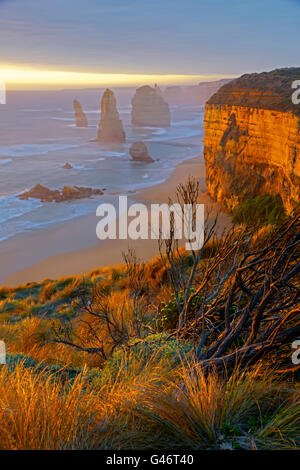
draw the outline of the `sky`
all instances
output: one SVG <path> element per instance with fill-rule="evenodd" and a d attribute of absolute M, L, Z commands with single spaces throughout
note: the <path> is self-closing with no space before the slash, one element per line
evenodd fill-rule
<path fill-rule="evenodd" d="M 13 88 L 74 86 L 118 84 L 137 85 L 153 80 L 161 84 L 190 83 L 240 75 L 244 73 L 262 71 L 280 67 L 300 65 L 300 0 L 0 0 L 0 79 Z"/>

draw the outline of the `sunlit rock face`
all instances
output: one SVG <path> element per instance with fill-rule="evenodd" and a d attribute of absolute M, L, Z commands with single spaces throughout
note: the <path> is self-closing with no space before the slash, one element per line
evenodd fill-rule
<path fill-rule="evenodd" d="M 101 103 L 101 117 L 98 130 L 97 139 L 98 141 L 115 143 L 124 142 L 126 138 L 122 122 L 119 118 L 119 114 L 117 110 L 116 100 L 114 94 L 110 89 L 106 89 L 103 95 Z"/>
<path fill-rule="evenodd" d="M 133 161 L 141 162 L 150 163 L 154 161 L 150 155 L 149 154 L 147 147 L 144 142 L 136 142 L 131 145 L 129 152 Z"/>
<path fill-rule="evenodd" d="M 171 122 L 170 110 L 168 105 L 165 101 L 159 88 L 157 87 L 144 86 L 137 89 L 132 101 L 132 112 L 131 116 L 133 126 L 169 127 Z"/>
<path fill-rule="evenodd" d="M 83 111 L 81 104 L 76 100 L 73 101 L 73 106 L 75 114 L 75 118 L 76 126 L 79 127 L 88 127 L 88 121 L 86 116 L 84 112 Z"/>
<path fill-rule="evenodd" d="M 211 97 L 206 105 L 204 127 L 205 127 L 204 154 L 206 165 L 206 175 L 208 191 L 213 198 L 220 203 L 224 209 L 232 210 L 243 199 L 261 194 L 279 194 L 288 213 L 300 202 L 300 124 L 299 120 L 300 106 L 294 105 L 291 100 L 292 90 L 291 85 L 293 81 L 300 78 L 300 68 L 284 69 L 267 73 L 245 75 L 227 84 Z"/>
<path fill-rule="evenodd" d="M 60 190 L 52 190 L 44 186 L 37 184 L 30 190 L 23 193 L 19 195 L 19 199 L 26 200 L 31 198 L 38 199 L 42 202 L 62 202 L 71 200 L 76 199 L 82 199 L 91 197 L 97 195 L 101 195 L 104 193 L 100 190 L 91 188 L 74 186 L 74 187 L 69 186 L 65 186 Z"/>

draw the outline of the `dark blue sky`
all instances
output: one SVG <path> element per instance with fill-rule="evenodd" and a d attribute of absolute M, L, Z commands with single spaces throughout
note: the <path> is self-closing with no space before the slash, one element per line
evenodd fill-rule
<path fill-rule="evenodd" d="M 89 0 L 0 0 L 0 64 L 27 64 L 42 67 L 54 66 L 58 69 L 94 72 L 135 73 L 213 74 L 239 74 L 247 72 L 267 70 L 281 66 L 300 65 L 300 0 Z"/>

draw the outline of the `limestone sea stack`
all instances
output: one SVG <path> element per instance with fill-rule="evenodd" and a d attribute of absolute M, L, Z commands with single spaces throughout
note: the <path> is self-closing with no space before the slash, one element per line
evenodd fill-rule
<path fill-rule="evenodd" d="M 144 142 L 134 142 L 131 146 L 129 152 L 131 156 L 133 161 L 149 163 L 155 162 L 149 154 L 147 147 Z"/>
<path fill-rule="evenodd" d="M 138 88 L 132 100 L 132 112 L 131 116 L 133 125 L 136 126 L 165 127 L 169 127 L 171 122 L 171 117 L 169 107 L 163 97 L 161 92 L 157 86 L 153 88 L 149 86 L 143 86 Z"/>
<path fill-rule="evenodd" d="M 292 102 L 292 82 L 300 78 L 300 68 L 276 69 L 271 72 L 248 74 L 231 81 L 219 89 L 206 103 L 204 126 L 205 127 L 204 154 L 206 165 L 206 177 L 208 190 L 211 196 L 221 204 L 223 208 L 232 211 L 242 200 L 266 194 L 280 197 L 288 214 L 300 203 L 300 107 Z"/>
<path fill-rule="evenodd" d="M 75 118 L 76 126 L 79 127 L 88 127 L 88 123 L 87 118 L 84 112 L 83 111 L 81 104 L 76 100 L 73 101 L 73 106 L 75 114 Z"/>
<path fill-rule="evenodd" d="M 119 114 L 117 109 L 116 100 L 114 94 L 110 89 L 106 89 L 103 95 L 101 103 L 101 117 L 99 125 L 97 137 L 97 141 L 105 142 L 120 143 L 125 141 L 126 137 L 123 127 L 122 121 L 119 118 Z"/>

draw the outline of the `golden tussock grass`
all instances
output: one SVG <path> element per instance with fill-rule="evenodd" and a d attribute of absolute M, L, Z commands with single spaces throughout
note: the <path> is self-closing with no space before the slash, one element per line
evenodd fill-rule
<path fill-rule="evenodd" d="M 138 418 L 134 429 L 124 437 L 123 445 L 127 446 L 134 442 L 142 448 L 153 448 L 204 449 L 242 448 L 246 449 L 265 448 L 300 448 L 300 400 L 299 389 L 289 388 L 277 382 L 272 374 L 267 374 L 260 364 L 250 371 L 240 373 L 238 368 L 229 379 L 212 372 L 206 376 L 197 364 L 190 367 L 182 366 L 171 378 L 139 388 L 139 400 L 135 411 Z"/>
<path fill-rule="evenodd" d="M 197 365 L 180 365 L 176 367 L 156 353 L 146 360 L 142 353 L 136 355 L 124 351 L 117 368 L 110 367 L 106 369 L 85 370 L 73 381 L 65 382 L 48 372 L 25 368 L 21 363 L 11 372 L 4 366 L 0 372 L 0 449 L 161 449 L 165 448 L 180 449 L 216 449 L 240 447 L 245 448 L 299 448 L 300 414 L 299 387 L 284 385 L 265 373 L 261 365 L 248 372 L 235 373 L 229 378 L 212 373 L 205 375 Z"/>
<path fill-rule="evenodd" d="M 90 448 L 96 444 L 93 438 L 93 429 L 99 421 L 97 417 L 97 398 L 95 394 L 86 392 L 84 388 L 84 381 L 80 375 L 73 383 L 64 388 L 59 381 L 44 372 L 34 373 L 30 370 L 24 368 L 21 364 L 16 367 L 13 373 L 9 373 L 4 366 L 0 373 L 0 448 L 13 450 L 22 449 L 57 449 Z"/>

